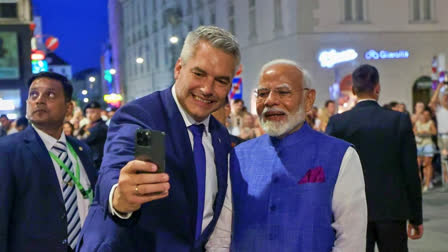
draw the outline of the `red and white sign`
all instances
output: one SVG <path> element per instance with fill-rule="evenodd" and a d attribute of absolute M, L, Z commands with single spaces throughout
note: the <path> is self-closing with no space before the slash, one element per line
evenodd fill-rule
<path fill-rule="evenodd" d="M 51 51 L 53 51 L 57 49 L 59 45 L 59 42 L 57 38 L 55 37 L 50 37 L 46 39 L 45 44 L 46 48 Z"/>

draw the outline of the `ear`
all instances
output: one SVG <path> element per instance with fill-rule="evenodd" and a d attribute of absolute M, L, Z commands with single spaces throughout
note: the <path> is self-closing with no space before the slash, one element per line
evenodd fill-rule
<path fill-rule="evenodd" d="M 307 113 L 312 110 L 314 102 L 315 102 L 316 95 L 316 91 L 314 89 L 310 89 L 309 91 L 308 89 L 305 99 L 305 112 Z"/>
<path fill-rule="evenodd" d="M 380 85 L 378 82 L 374 88 L 374 93 L 377 98 L 378 99 L 381 89 Z"/>
<path fill-rule="evenodd" d="M 352 87 L 352 94 L 355 96 L 357 96 L 357 94 L 353 86 Z"/>
<path fill-rule="evenodd" d="M 177 80 L 179 76 L 180 72 L 182 68 L 182 61 L 180 57 L 179 57 L 176 63 L 174 70 L 174 79 Z"/>

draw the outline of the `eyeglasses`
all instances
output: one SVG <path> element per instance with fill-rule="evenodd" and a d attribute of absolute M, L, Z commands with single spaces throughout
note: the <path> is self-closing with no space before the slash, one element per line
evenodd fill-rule
<path fill-rule="evenodd" d="M 278 87 L 280 88 L 275 88 L 271 90 L 272 89 L 266 88 L 259 88 L 255 90 L 254 91 L 255 97 L 256 95 L 257 100 L 264 100 L 268 98 L 272 91 L 275 96 L 281 99 L 283 99 L 291 97 L 293 93 L 293 90 L 287 87 Z M 301 90 L 309 90 L 308 88 L 304 88 Z"/>

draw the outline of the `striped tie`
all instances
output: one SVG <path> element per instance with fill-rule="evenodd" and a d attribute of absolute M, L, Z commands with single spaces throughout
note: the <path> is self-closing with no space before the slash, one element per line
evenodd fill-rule
<path fill-rule="evenodd" d="M 78 211 L 76 187 L 73 182 L 69 174 L 60 166 L 61 170 L 62 178 L 64 182 L 63 190 L 62 190 L 65 203 L 66 212 L 67 220 L 68 227 L 67 228 L 68 239 L 67 240 L 68 244 L 71 248 L 75 249 L 80 231 L 81 227 L 80 223 L 80 219 Z M 61 161 L 74 173 L 73 164 L 68 155 L 66 148 L 66 144 L 60 141 L 58 141 L 52 148 L 54 154 L 56 154 Z"/>

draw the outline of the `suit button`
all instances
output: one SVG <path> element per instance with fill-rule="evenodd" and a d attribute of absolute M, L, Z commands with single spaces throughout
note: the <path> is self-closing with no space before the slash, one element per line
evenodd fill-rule
<path fill-rule="evenodd" d="M 66 214 L 64 213 L 63 215 L 62 213 L 60 217 L 63 221 L 66 217 Z"/>
<path fill-rule="evenodd" d="M 276 209 L 276 205 L 271 205 L 270 207 L 270 211 L 275 211 Z"/>
<path fill-rule="evenodd" d="M 64 239 L 62 242 L 63 245 L 67 245 L 67 239 Z"/>

